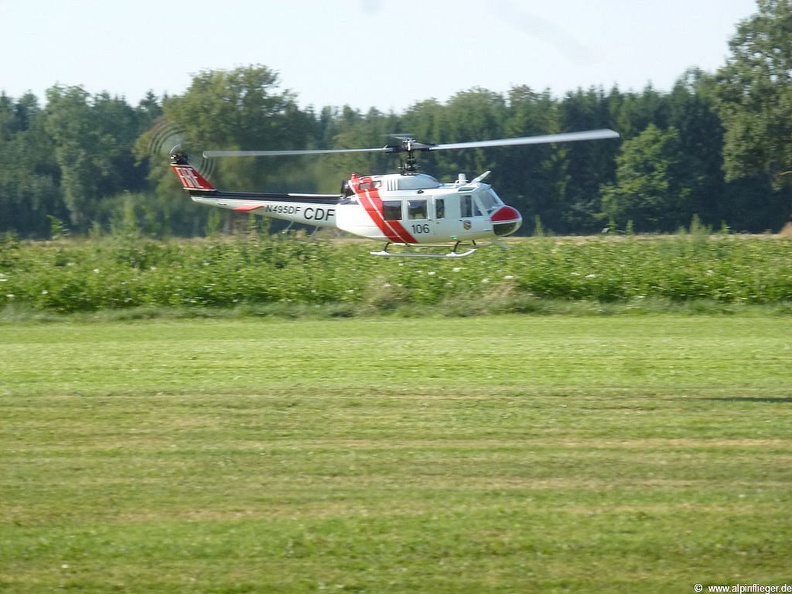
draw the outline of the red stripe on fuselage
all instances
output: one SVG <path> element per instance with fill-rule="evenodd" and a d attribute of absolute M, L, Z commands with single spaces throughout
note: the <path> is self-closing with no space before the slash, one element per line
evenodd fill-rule
<path fill-rule="evenodd" d="M 404 227 L 399 221 L 390 221 L 391 225 L 394 229 L 403 239 L 404 243 L 417 243 L 417 241 Z"/>
<path fill-rule="evenodd" d="M 389 241 L 400 243 L 417 243 L 415 239 L 404 228 L 399 221 L 391 220 L 385 220 L 383 213 L 383 205 L 377 188 L 373 188 L 359 192 L 358 196 L 361 198 L 361 202 L 369 215 L 381 231 L 385 234 Z"/>
<path fill-rule="evenodd" d="M 400 242 L 402 241 L 387 224 L 384 220 L 381 211 L 377 210 L 376 206 L 367 194 L 367 191 L 360 191 L 357 195 L 360 202 L 373 222 L 374 222 L 387 238 L 390 242 Z"/>

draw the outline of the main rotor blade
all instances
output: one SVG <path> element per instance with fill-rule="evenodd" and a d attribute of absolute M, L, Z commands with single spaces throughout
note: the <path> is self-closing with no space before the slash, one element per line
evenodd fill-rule
<path fill-rule="evenodd" d="M 547 135 L 523 137 L 504 139 L 441 144 L 430 146 L 428 150 L 432 151 L 441 150 L 472 148 L 484 148 L 489 147 L 522 145 L 554 143 L 613 138 L 618 138 L 621 136 L 616 132 L 609 129 L 601 129 L 579 132 L 563 133 Z"/>
<path fill-rule="evenodd" d="M 231 157 L 285 156 L 311 155 L 353 153 L 398 153 L 415 151 L 420 152 L 442 150 L 540 144 L 614 138 L 619 138 L 619 133 L 609 129 L 587 131 L 493 140 L 440 144 L 434 145 L 417 142 L 409 138 L 404 138 L 402 146 L 389 145 L 377 148 L 291 150 L 255 150 L 233 151 L 207 151 L 203 153 L 204 158 Z"/>
<path fill-rule="evenodd" d="M 351 149 L 324 149 L 302 150 L 277 150 L 273 151 L 267 150 L 235 151 L 204 151 L 203 155 L 205 158 L 226 157 L 245 157 L 268 156 L 285 156 L 310 155 L 342 153 L 381 152 L 393 152 L 393 147 L 387 147 L 375 148 Z"/>

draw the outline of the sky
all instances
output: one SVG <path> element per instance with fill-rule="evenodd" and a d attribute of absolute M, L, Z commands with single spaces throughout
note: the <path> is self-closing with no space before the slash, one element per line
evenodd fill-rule
<path fill-rule="evenodd" d="M 664 92 L 691 66 L 713 73 L 725 63 L 737 24 L 757 12 L 756 0 L 203 0 L 172 2 L 153 0 L 0 0 L 0 92 L 17 99 L 30 90 L 44 102 L 46 89 L 55 85 L 81 86 L 91 94 L 106 91 L 135 105 L 151 90 L 156 96 L 184 94 L 197 73 L 260 64 L 278 72 L 280 90 L 292 90 L 301 106 L 327 106 L 402 112 L 418 102 L 433 98 L 443 102 L 462 91 L 479 87 L 503 94 L 521 84 L 560 97 L 579 88 L 599 87 L 641 92 L 648 84 Z"/>

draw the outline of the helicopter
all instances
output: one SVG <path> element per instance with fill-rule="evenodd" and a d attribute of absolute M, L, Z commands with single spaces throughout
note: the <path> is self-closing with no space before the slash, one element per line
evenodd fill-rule
<path fill-rule="evenodd" d="M 417 155 L 431 151 L 568 142 L 618 138 L 620 134 L 610 129 L 594 130 L 502 139 L 440 144 L 422 143 L 409 136 L 397 137 L 401 142 L 376 148 L 245 151 L 203 151 L 204 158 L 316 155 L 361 152 L 374 152 L 403 155 L 399 173 L 364 175 L 353 174 L 342 183 L 339 194 L 274 193 L 227 191 L 217 189 L 190 163 L 187 155 L 176 147 L 171 150 L 171 166 L 181 182 L 184 191 L 197 203 L 313 226 L 335 228 L 363 238 L 385 242 L 384 249 L 369 254 L 384 257 L 404 257 L 413 256 L 458 258 L 473 255 L 480 240 L 497 241 L 516 232 L 522 223 L 520 211 L 502 201 L 491 185 L 484 182 L 489 170 L 470 180 L 461 172 L 453 183 L 442 183 L 430 175 L 420 172 Z M 409 246 L 409 251 L 389 251 L 390 246 Z M 438 253 L 437 248 L 451 250 Z M 418 248 L 433 248 L 423 252 Z"/>

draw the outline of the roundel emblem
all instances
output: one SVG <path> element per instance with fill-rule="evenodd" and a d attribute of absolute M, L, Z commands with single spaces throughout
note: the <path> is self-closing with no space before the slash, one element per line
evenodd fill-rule
<path fill-rule="evenodd" d="M 464 220 L 463 223 L 463 228 L 466 230 L 470 230 L 472 225 L 470 220 Z"/>

